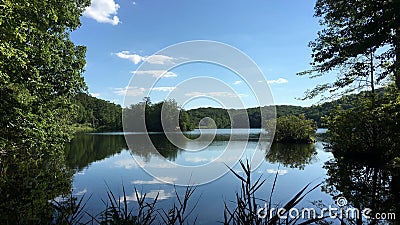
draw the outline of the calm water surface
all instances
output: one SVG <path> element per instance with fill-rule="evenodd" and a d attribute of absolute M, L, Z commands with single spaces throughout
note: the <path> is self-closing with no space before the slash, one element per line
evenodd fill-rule
<path fill-rule="evenodd" d="M 74 195 L 78 196 L 87 195 L 93 195 L 85 209 L 94 215 L 105 209 L 102 200 L 107 200 L 107 185 L 113 193 L 122 195 L 122 185 L 125 186 L 129 203 L 134 207 L 136 199 L 134 192 L 134 186 L 142 193 L 146 193 L 149 199 L 154 198 L 158 195 L 158 207 L 168 209 L 176 199 L 176 193 L 180 195 L 184 193 L 184 187 L 176 186 L 162 182 L 165 181 L 170 183 L 185 182 L 189 184 L 193 183 L 194 178 L 183 171 L 176 170 L 170 170 L 169 162 L 190 166 L 204 165 L 214 160 L 223 153 L 229 142 L 230 129 L 217 131 L 216 138 L 209 146 L 199 151 L 186 151 L 178 148 L 169 142 L 165 135 L 155 133 L 150 135 L 151 140 L 161 155 L 146 150 L 146 146 L 142 142 L 145 134 L 135 133 L 129 134 L 130 141 L 138 144 L 134 148 L 128 149 L 123 133 L 110 133 L 86 134 L 77 136 L 67 148 L 67 165 L 76 170 L 73 180 Z M 250 130 L 249 138 L 236 138 L 226 151 L 234 152 L 244 145 L 246 149 L 241 159 L 245 159 L 252 155 L 255 151 L 259 151 L 257 157 L 263 155 L 262 163 L 253 172 L 253 180 L 261 176 L 267 181 L 259 192 L 259 197 L 268 199 L 270 194 L 275 174 L 278 173 L 278 179 L 272 199 L 274 203 L 283 205 L 300 190 L 309 183 L 317 184 L 325 180 L 327 172 L 323 167 L 325 162 L 333 158 L 332 154 L 323 150 L 323 142 L 307 145 L 273 145 L 270 151 L 258 144 L 259 129 Z M 240 181 L 230 173 L 226 174 L 211 182 L 197 186 L 195 193 L 191 200 L 192 205 L 198 201 L 197 206 L 192 215 L 198 216 L 198 224 L 212 224 L 222 220 L 224 203 L 234 199 L 235 192 L 240 191 Z M 332 196 L 323 191 L 319 188 L 309 194 L 298 207 L 310 206 L 312 201 L 322 201 L 327 204 L 333 203 Z M 139 166 L 136 160 L 151 162 L 153 169 L 160 170 L 163 175 L 159 177 L 162 181 L 156 179 Z M 190 148 L 195 148 L 203 143 L 194 141 L 189 141 L 184 145 Z M 233 169 L 240 174 L 241 172 L 240 166 L 236 165 Z M 189 135 L 196 135 L 199 131 L 194 131 Z M 225 167 L 221 159 L 220 164 Z"/>

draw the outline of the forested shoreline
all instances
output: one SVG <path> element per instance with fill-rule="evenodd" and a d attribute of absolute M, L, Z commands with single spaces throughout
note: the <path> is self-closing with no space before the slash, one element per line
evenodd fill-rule
<path fill-rule="evenodd" d="M 75 96 L 73 101 L 77 109 L 77 114 L 74 121 L 75 127 L 84 129 L 78 129 L 78 131 L 85 132 L 91 132 L 112 131 L 119 132 L 123 130 L 122 121 L 122 114 L 124 110 L 120 105 L 91 96 L 85 93 L 80 93 Z M 185 113 L 180 118 L 182 130 L 189 130 L 200 127 L 205 128 L 212 125 L 207 124 L 207 120 L 200 122 L 203 118 L 209 117 L 214 121 L 217 128 L 231 128 L 233 123 L 239 124 L 243 120 L 247 119 L 244 110 L 216 108 L 209 107 L 186 110 L 182 110 L 175 102 L 173 107 Z M 293 115 L 295 116 L 304 115 L 306 119 L 310 119 L 316 122 L 318 128 L 325 128 L 327 125 L 323 118 L 329 116 L 332 111 L 339 107 L 344 110 L 353 108 L 357 99 L 362 98 L 367 92 L 347 95 L 335 100 L 329 101 L 306 107 L 290 105 L 276 105 L 276 118 Z M 269 107 L 256 107 L 246 109 L 250 128 L 261 128 L 261 110 L 265 110 Z M 148 102 L 147 104 L 152 104 L 154 108 L 148 108 L 153 114 L 147 114 L 147 121 L 153 121 L 153 125 L 148 129 L 152 131 L 161 131 L 160 126 L 154 123 L 155 120 L 159 121 L 161 108 L 163 102 L 155 103 Z M 145 103 L 145 99 L 143 102 L 136 104 L 132 107 L 128 107 L 125 111 L 133 110 L 133 108 Z M 384 92 L 383 88 L 376 90 L 378 96 L 382 96 Z M 228 113 L 234 115 L 232 123 Z M 240 127 L 240 124 L 235 127 Z M 156 110 L 158 114 L 154 113 Z M 183 123 L 185 124 L 182 128 Z"/>

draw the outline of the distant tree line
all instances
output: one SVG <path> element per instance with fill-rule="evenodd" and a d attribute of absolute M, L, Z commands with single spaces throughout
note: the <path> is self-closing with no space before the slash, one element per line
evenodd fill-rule
<path fill-rule="evenodd" d="M 325 127 L 326 125 L 322 118 L 329 116 L 333 110 L 340 106 L 343 109 L 349 109 L 354 107 L 356 100 L 365 95 L 365 91 L 358 94 L 352 94 L 346 95 L 336 100 L 306 107 L 290 105 L 276 105 L 276 114 L 277 118 L 284 116 L 294 115 L 297 116 L 304 115 L 306 119 L 310 119 L 315 121 L 318 127 Z M 247 118 L 242 117 L 247 113 L 242 110 L 214 108 L 209 107 L 207 108 L 200 108 L 188 110 L 188 112 L 191 122 L 198 126 L 202 118 L 209 117 L 214 120 L 217 128 L 231 128 L 232 124 L 237 124 L 241 122 L 238 122 Z M 250 128 L 260 128 L 262 125 L 261 111 L 268 112 L 268 106 L 261 107 L 249 108 L 248 107 L 247 112 Z M 383 96 L 383 89 L 377 89 L 376 92 L 378 96 Z M 231 124 L 229 113 L 233 116 Z"/>
<path fill-rule="evenodd" d="M 179 130 L 185 131 L 195 129 L 190 122 L 189 116 L 185 110 L 180 108 L 175 100 L 166 100 L 153 104 L 148 96 L 143 101 L 136 104 L 133 104 L 123 110 L 124 124 L 124 131 L 138 131 L 163 132 L 161 131 L 171 132 Z"/>
<path fill-rule="evenodd" d="M 211 108 L 212 107 L 192 109 L 187 111 L 180 108 L 174 100 L 168 100 L 157 103 L 152 103 L 149 97 L 140 102 L 124 109 L 119 105 L 100 99 L 91 96 L 84 93 L 79 93 L 74 99 L 74 103 L 77 108 L 77 113 L 74 123 L 90 127 L 97 131 L 122 131 L 122 111 L 128 124 L 135 124 L 135 128 L 132 126 L 126 127 L 128 131 L 141 131 L 138 127 L 139 119 L 145 117 L 146 131 L 162 131 L 161 118 L 161 111 L 162 107 L 170 111 L 164 115 L 172 116 L 179 112 L 179 124 L 165 124 L 171 131 L 176 130 L 178 126 L 184 131 L 201 127 L 206 128 L 214 127 L 213 120 L 217 128 L 243 128 L 247 127 L 254 128 L 262 128 L 262 122 L 270 118 L 262 118 L 261 113 L 262 109 L 266 113 L 272 108 L 267 106 L 261 107 L 249 108 L 245 110 L 233 109 Z M 356 100 L 365 95 L 365 92 L 357 94 L 352 94 L 344 96 L 337 100 L 307 107 L 288 105 L 276 105 L 276 112 L 277 118 L 293 115 L 296 116 L 304 115 L 305 119 L 310 119 L 316 122 L 318 128 L 327 126 L 322 118 L 330 115 L 336 108 L 349 109 L 353 108 Z M 383 89 L 377 89 L 378 96 L 383 96 Z M 172 118 L 165 118 L 165 122 L 168 123 L 172 121 Z M 244 122 L 248 119 L 248 124 Z"/>
<path fill-rule="evenodd" d="M 122 110 L 121 106 L 104 100 L 93 97 L 85 93 L 78 93 L 73 100 L 73 101 L 77 109 L 76 112 L 75 123 L 82 125 L 91 127 L 97 131 L 122 131 L 122 118 L 121 116 Z"/>

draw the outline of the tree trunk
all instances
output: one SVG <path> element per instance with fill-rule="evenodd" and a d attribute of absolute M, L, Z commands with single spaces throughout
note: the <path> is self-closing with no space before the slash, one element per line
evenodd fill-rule
<path fill-rule="evenodd" d="M 375 93 L 374 76 L 374 53 L 375 52 L 371 51 L 370 56 L 371 57 L 370 60 L 370 76 L 371 88 L 371 92 L 374 98 Z"/>
<path fill-rule="evenodd" d="M 398 90 L 400 90 L 400 26 L 395 29 L 395 36 L 393 46 L 394 44 L 395 52 L 394 73 L 395 84 Z M 400 18 L 399 11 L 397 11 L 395 15 L 395 20 L 398 25 L 400 21 Z M 399 9 L 400 9 L 400 5 L 398 2 L 397 7 Z"/>
<path fill-rule="evenodd" d="M 397 42 L 395 50 L 396 57 L 394 67 L 394 73 L 395 83 L 398 90 L 400 90 L 400 41 L 398 42 Z M 400 36 L 399 38 L 395 38 L 398 40 L 400 40 Z M 399 31 L 396 33 L 400 33 Z M 399 36 L 398 34 L 397 36 Z"/>

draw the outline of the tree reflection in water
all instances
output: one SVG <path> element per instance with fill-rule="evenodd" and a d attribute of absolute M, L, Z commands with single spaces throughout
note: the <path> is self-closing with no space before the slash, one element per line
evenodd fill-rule
<path fill-rule="evenodd" d="M 85 134 L 76 136 L 71 142 L 66 145 L 65 151 L 68 167 L 79 171 L 87 167 L 92 163 L 109 157 L 119 153 L 124 150 L 129 150 L 123 135 L 117 135 Z M 139 156 L 148 161 L 152 156 L 156 156 L 155 152 L 151 151 L 153 145 L 162 156 L 169 160 L 175 160 L 180 149 L 179 149 L 169 141 L 165 135 L 160 133 L 155 133 L 150 135 L 143 133 L 134 133 L 136 134 L 126 135 L 126 137 L 130 143 L 132 143 L 130 150 L 132 154 Z M 147 138 L 150 138 L 151 142 L 148 142 Z"/>
<path fill-rule="evenodd" d="M 272 163 L 279 163 L 286 167 L 304 169 L 304 167 L 312 162 L 317 154 L 315 144 L 292 144 L 274 143 L 269 151 L 266 155 L 266 160 Z"/>
<path fill-rule="evenodd" d="M 128 149 L 123 135 L 100 135 L 84 134 L 80 134 L 75 136 L 73 140 L 65 146 L 65 152 L 67 164 L 69 168 L 74 169 L 79 171 L 87 167 L 92 163 L 96 161 L 102 160 L 113 155 L 120 153 L 124 149 Z"/>
<path fill-rule="evenodd" d="M 73 171 L 67 168 L 65 162 L 62 152 L 58 152 L 53 150 L 45 150 L 41 149 L 35 155 L 21 154 L 17 158 L 12 157 L 2 156 L 0 160 L 1 161 L 0 198 L 0 224 L 50 224 L 53 219 L 53 209 L 51 200 L 61 195 L 67 195 L 71 190 L 71 183 Z M 44 153 L 42 158 L 39 153 Z"/>
<path fill-rule="evenodd" d="M 93 162 L 104 159 L 127 149 L 124 135 L 83 135 L 77 137 L 67 145 L 64 152 L 57 152 L 49 150 L 40 150 L 45 157 L 34 156 L 24 157 L 9 157 L 1 155 L 0 198 L 0 224 L 48 224 L 55 221 L 51 200 L 61 196 L 68 196 L 71 192 L 71 181 L 74 173 L 87 167 Z M 350 159 L 334 152 L 334 158 L 324 164 L 327 171 L 327 176 L 322 190 L 336 198 L 343 195 L 348 201 L 347 207 L 352 207 L 360 209 L 370 208 L 377 212 L 395 213 L 399 217 L 400 187 L 400 173 L 399 168 L 385 162 L 387 157 L 382 160 Z M 266 160 L 272 163 L 280 163 L 287 167 L 303 169 L 316 158 L 316 148 L 314 144 L 274 144 L 266 156 Z M 162 134 L 153 134 L 148 137 L 159 153 L 149 151 L 149 142 L 145 139 L 147 135 L 143 134 L 135 134 L 128 137 L 133 145 L 129 151 L 133 154 L 148 160 L 152 157 L 159 157 L 160 154 L 169 160 L 176 160 L 181 150 L 174 145 Z M 381 224 L 393 222 L 395 225 L 395 220 L 388 221 L 366 220 L 343 220 L 347 224 Z M 229 136 L 217 136 L 219 141 L 229 140 Z M 185 145 L 185 140 L 183 139 L 181 145 Z M 21 152 L 20 156 L 28 154 Z"/>
<path fill-rule="evenodd" d="M 322 190 L 332 195 L 334 199 L 340 196 L 344 197 L 348 200 L 347 208 L 351 207 L 361 210 L 367 208 L 373 209 L 371 216 L 377 213 L 395 213 L 398 217 L 400 214 L 399 210 L 400 182 L 400 172 L 398 168 L 392 168 L 378 159 L 366 161 L 367 160 L 348 159 L 348 157 L 342 157 L 338 156 L 324 164 L 327 171 L 327 177 Z M 381 221 L 383 220 L 367 220 L 362 218 L 345 220 L 344 223 L 365 224 L 383 224 L 392 223 L 396 224 L 395 220 Z"/>
<path fill-rule="evenodd" d="M 165 134 L 159 133 L 155 133 L 150 135 L 146 134 L 134 134 L 125 136 L 129 145 L 131 153 L 142 158 L 145 162 L 149 162 L 152 157 L 157 157 L 161 156 L 171 161 L 176 160 L 178 154 L 181 150 L 168 140 Z M 182 138 L 182 144 L 184 141 Z"/>

